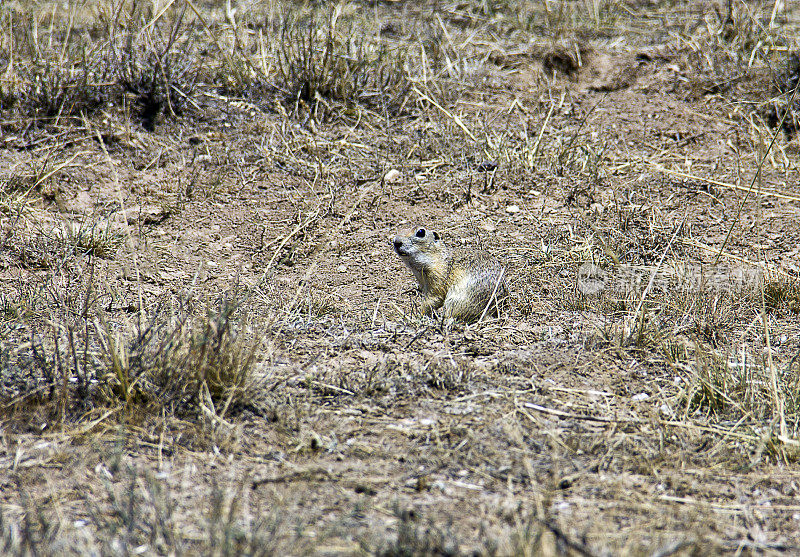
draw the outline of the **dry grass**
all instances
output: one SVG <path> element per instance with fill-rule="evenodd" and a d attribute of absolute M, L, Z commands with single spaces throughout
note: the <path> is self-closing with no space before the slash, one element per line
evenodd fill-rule
<path fill-rule="evenodd" d="M 796 8 L 778 3 L 497 2 L 372 4 L 125 2 L 4 4 L 0 13 L 0 113 L 0 469 L 0 551 L 6 553 L 201 554 L 551 555 L 765 553 L 796 550 L 800 348 L 796 205 Z M 423 221 L 462 250 L 485 249 L 507 263 L 512 303 L 499 319 L 446 329 L 422 316 L 406 289 L 414 283 L 387 247 L 391 232 Z"/>

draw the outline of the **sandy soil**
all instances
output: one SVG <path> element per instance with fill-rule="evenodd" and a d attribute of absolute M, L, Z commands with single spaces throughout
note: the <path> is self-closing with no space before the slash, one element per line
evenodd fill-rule
<path fill-rule="evenodd" d="M 8 122 L 0 150 L 7 200 L 15 191 L 12 178 L 29 185 L 22 219 L 5 204 L 0 223 L 0 286 L 8 313 L 3 323 L 3 412 L 0 449 L 0 500 L 5 540 L 28 536 L 48 548 L 161 554 L 228 550 L 232 553 L 434 555 L 654 555 L 771 554 L 800 551 L 800 473 L 797 466 L 798 291 L 800 212 L 796 138 L 765 125 L 762 106 L 775 94 L 773 73 L 763 64 L 735 73 L 703 66 L 693 48 L 675 36 L 699 36 L 668 22 L 659 30 L 576 38 L 575 42 L 528 42 L 523 33 L 506 33 L 474 6 L 442 10 L 440 20 L 454 44 L 464 45 L 463 87 L 434 104 L 421 86 L 408 92 L 406 110 L 396 115 L 341 113 L 319 122 L 267 97 L 196 94 L 193 106 L 176 118 L 162 118 L 150 132 L 111 109 L 77 124 L 16 135 Z M 97 328 L 100 318 L 119 339 L 135 336 L 140 319 L 166 318 L 187 298 L 200 315 L 223 297 L 237 300 L 234 324 L 241 338 L 257 342 L 252 373 L 260 391 L 214 420 L 202 412 L 140 416 L 117 405 L 76 405 L 59 421 L 48 402 L 31 402 L 48 390 L 48 377 L 34 366 L 25 375 L 14 362 L 40 338 L 51 355 L 67 324 Z M 392 251 L 388 240 L 397 230 L 419 224 L 435 230 L 461 251 L 485 250 L 507 264 L 513 302 L 502 318 L 447 330 L 419 314 L 412 276 Z M 62 252 L 65 232 L 93 226 L 118 234 L 120 246 L 107 256 Z M 382 26 L 408 38 L 424 20 L 422 10 L 401 1 L 371 6 Z M 612 279 L 600 295 L 583 295 L 576 276 L 585 262 L 600 264 Z M 644 24 L 672 12 L 654 2 L 627 2 Z M 730 277 L 763 270 L 762 279 L 741 286 Z M 704 3 L 692 7 L 694 18 L 714 16 Z M 483 161 L 496 162 L 496 171 L 481 171 Z"/>

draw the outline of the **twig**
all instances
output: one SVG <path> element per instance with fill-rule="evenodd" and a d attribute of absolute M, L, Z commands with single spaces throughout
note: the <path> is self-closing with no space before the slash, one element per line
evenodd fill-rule
<path fill-rule="evenodd" d="M 326 383 L 318 381 L 312 380 L 310 383 L 319 387 L 320 387 L 351 396 L 354 396 L 355 393 L 349 390 L 342 388 Z"/>
<path fill-rule="evenodd" d="M 505 272 L 505 267 L 501 267 L 500 273 L 496 282 L 492 293 L 479 319 L 478 318 L 478 323 L 481 323 L 493 301 L 497 304 L 496 296 L 499 286 L 503 280 Z"/>
<path fill-rule="evenodd" d="M 432 104 L 455 122 L 473 141 L 478 142 L 478 140 L 457 115 L 453 114 L 444 108 L 429 96 L 422 92 L 414 85 L 411 89 L 423 99 L 426 100 Z"/>
<path fill-rule="evenodd" d="M 405 349 L 407 349 L 415 342 L 430 330 L 430 327 L 427 326 L 417 333 L 405 347 Z"/>
<path fill-rule="evenodd" d="M 147 30 L 151 27 L 165 14 L 175 1 L 176 0 L 169 0 L 157 14 L 142 28 L 140 32 L 143 32 Z"/>
<path fill-rule="evenodd" d="M 533 167 L 533 163 L 539 148 L 541 140 L 543 136 L 545 130 L 549 122 L 555 107 L 555 102 L 552 102 L 548 112 L 537 137 L 537 138 L 529 155 L 529 166 Z M 562 101 L 563 103 L 563 96 Z"/>
<path fill-rule="evenodd" d="M 74 154 L 70 159 L 65 162 L 58 165 L 38 179 L 35 183 L 29 190 L 35 189 L 41 184 L 49 178 L 58 172 L 68 167 L 72 166 L 71 163 L 79 156 L 88 153 L 88 151 L 80 151 Z"/>
<path fill-rule="evenodd" d="M 521 405 L 526 408 L 553 415 L 564 418 L 574 419 L 588 421 L 593 421 L 603 423 L 615 423 L 626 422 L 629 420 L 622 420 L 610 418 L 585 415 L 571 413 L 549 408 L 532 403 L 525 402 Z"/>
<path fill-rule="evenodd" d="M 625 424 L 641 424 L 654 423 L 652 420 L 648 420 L 633 418 L 625 418 L 619 419 L 570 413 L 546 407 L 532 403 L 525 402 L 521 404 L 523 407 L 559 417 L 587 421 L 592 421 L 602 423 Z M 675 427 L 679 427 L 698 430 L 721 435 L 736 437 L 743 440 L 750 441 L 758 441 L 757 437 L 733 431 L 711 426 L 707 426 L 672 420 L 659 420 L 654 422 L 662 426 Z"/>
<path fill-rule="evenodd" d="M 374 329 L 375 320 L 376 320 L 379 308 L 383 298 L 381 295 L 377 301 L 374 309 L 371 321 L 371 326 L 369 328 Z"/>
<path fill-rule="evenodd" d="M 676 170 L 668 169 L 654 162 L 646 161 L 657 171 L 666 174 L 706 183 L 733 190 L 749 192 L 749 188 L 716 180 L 682 172 Z M 800 197 L 778 192 L 762 190 L 758 193 L 765 196 L 769 196 L 788 201 L 800 201 Z"/>
<path fill-rule="evenodd" d="M 88 433 L 107 418 L 118 411 L 118 409 L 112 409 L 106 411 L 98 418 L 80 427 L 77 431 L 73 432 L 73 436 L 80 436 Z"/>

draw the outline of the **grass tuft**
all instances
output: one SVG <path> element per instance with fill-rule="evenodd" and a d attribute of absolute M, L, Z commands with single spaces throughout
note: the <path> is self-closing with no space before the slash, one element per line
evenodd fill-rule
<path fill-rule="evenodd" d="M 243 331 L 238 331 L 232 317 L 237 308 L 236 304 L 228 300 L 221 300 L 216 310 L 207 308 L 203 316 L 191 315 L 191 301 L 184 301 L 168 320 L 159 320 L 160 311 L 156 311 L 149 324 L 132 339 L 126 340 L 120 332 L 114 332 L 109 324 L 95 324 L 101 346 L 101 355 L 105 368 L 101 380 L 100 395 L 105 404 L 112 406 L 121 405 L 125 412 L 135 416 L 139 410 L 153 416 L 166 407 L 175 416 L 182 418 L 200 415 L 210 416 L 215 427 L 234 409 L 246 407 L 252 403 L 260 385 L 254 375 L 255 354 L 261 342 L 258 337 L 248 339 Z"/>
<path fill-rule="evenodd" d="M 414 557 L 427 555 L 448 556 L 454 556 L 460 554 L 458 541 L 446 525 L 442 527 L 429 521 L 425 521 L 416 510 L 405 510 L 396 505 L 394 511 L 398 521 L 396 538 L 376 550 L 375 554 L 381 557 Z"/>
<path fill-rule="evenodd" d="M 401 109 L 411 88 L 410 78 L 405 68 L 406 61 L 403 51 L 376 40 L 362 27 L 363 21 L 345 18 L 339 7 L 331 9 L 324 19 L 318 12 L 308 15 L 292 12 L 286 14 L 280 24 L 280 36 L 275 54 L 280 81 L 279 86 L 286 94 L 285 101 L 295 114 L 306 113 L 320 122 L 335 114 L 333 102 L 342 104 L 345 114 L 356 115 L 356 104 L 396 115 Z"/>
<path fill-rule="evenodd" d="M 38 127 L 58 124 L 65 120 L 82 118 L 106 107 L 121 106 L 132 110 L 145 129 L 152 131 L 160 115 L 174 116 L 180 112 L 194 91 L 197 66 L 194 60 L 191 35 L 187 34 L 184 18 L 186 7 L 172 9 L 171 17 L 156 17 L 153 6 L 123 2 L 98 7 L 98 16 L 79 27 L 75 6 L 54 7 L 49 17 L 27 11 L 21 18 L 12 11 L 0 12 L 4 29 L 12 30 L 4 38 L 18 55 L 11 58 L 0 81 L 0 110 L 13 111 Z M 57 18 L 66 18 L 67 25 L 63 32 L 56 35 L 49 33 L 47 23 L 54 26 Z"/>

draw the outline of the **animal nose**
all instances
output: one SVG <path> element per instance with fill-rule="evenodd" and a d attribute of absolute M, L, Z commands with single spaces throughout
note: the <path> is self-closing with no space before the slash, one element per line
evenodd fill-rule
<path fill-rule="evenodd" d="M 399 249 L 402 246 L 403 242 L 401 238 L 397 237 L 395 237 L 393 241 L 393 244 L 395 249 Z"/>

